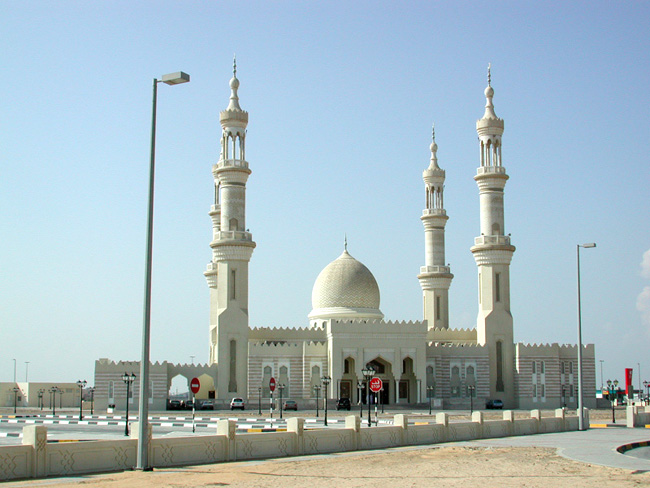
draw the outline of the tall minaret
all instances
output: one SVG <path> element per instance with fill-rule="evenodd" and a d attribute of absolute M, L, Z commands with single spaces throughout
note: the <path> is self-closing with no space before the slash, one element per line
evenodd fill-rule
<path fill-rule="evenodd" d="M 248 113 L 240 108 L 238 95 L 239 81 L 236 76 L 236 60 L 233 65 L 233 77 L 230 81 L 231 94 L 228 108 L 220 113 L 220 121 L 222 129 L 220 161 L 212 167 L 215 187 L 215 200 L 210 211 L 213 226 L 212 259 L 204 273 L 210 288 L 210 364 L 217 363 L 217 377 L 216 398 L 225 399 L 235 396 L 247 398 L 248 340 L 249 335 L 248 312 L 248 264 L 256 245 L 246 227 L 245 216 L 245 200 L 246 182 L 251 172 L 245 157 L 245 142 Z"/>
<path fill-rule="evenodd" d="M 480 166 L 475 177 L 479 189 L 480 203 L 480 236 L 475 238 L 474 245 L 471 249 L 478 267 L 479 285 L 479 309 L 477 321 L 477 339 L 479 344 L 487 345 L 490 358 L 490 397 L 502 399 L 510 407 L 514 406 L 514 390 L 513 386 L 514 366 L 513 321 L 510 309 L 510 291 L 509 268 L 515 247 L 511 245 L 510 236 L 505 234 L 504 219 L 504 189 L 508 176 L 502 164 L 502 135 L 504 131 L 504 121 L 496 116 L 492 102 L 494 91 L 491 85 L 491 73 L 488 65 L 488 85 L 485 91 L 487 101 L 483 118 L 477 121 L 477 129 L 480 145 Z"/>
<path fill-rule="evenodd" d="M 453 276 L 450 272 L 450 268 L 445 263 L 445 227 L 448 217 L 444 208 L 443 194 L 444 190 L 445 172 L 438 166 L 437 157 L 437 145 L 435 141 L 435 130 L 432 130 L 431 158 L 429 167 L 423 171 L 423 178 L 425 186 L 425 208 L 421 217 L 424 226 L 425 236 L 425 266 L 421 266 L 418 278 L 423 291 L 423 315 L 428 324 L 428 329 L 449 327 L 449 315 L 448 292 Z"/>

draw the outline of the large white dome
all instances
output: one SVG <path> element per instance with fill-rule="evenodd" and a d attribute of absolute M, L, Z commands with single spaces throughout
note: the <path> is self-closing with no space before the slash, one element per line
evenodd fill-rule
<path fill-rule="evenodd" d="M 326 318 L 364 318 L 381 319 L 384 315 L 379 311 L 380 299 L 379 287 L 373 275 L 367 267 L 355 259 L 345 250 L 338 258 L 326 266 L 321 272 L 315 282 L 312 293 L 312 311 L 309 315 L 309 319 Z"/>

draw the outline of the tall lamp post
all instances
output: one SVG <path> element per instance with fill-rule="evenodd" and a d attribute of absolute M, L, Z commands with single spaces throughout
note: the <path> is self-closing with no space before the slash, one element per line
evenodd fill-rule
<path fill-rule="evenodd" d="M 131 386 L 137 376 L 133 373 L 130 374 L 125 372 L 122 378 L 127 387 L 126 400 L 126 405 L 125 428 L 125 436 L 129 435 L 128 423 L 129 421 L 129 408 L 130 390 Z M 141 394 L 142 397 L 142 391 Z"/>
<path fill-rule="evenodd" d="M 319 416 L 319 395 L 321 388 L 321 386 L 319 385 L 315 385 L 313 388 L 315 392 L 316 396 L 316 418 L 320 417 Z"/>
<path fill-rule="evenodd" d="M 364 386 L 364 382 L 360 381 L 358 381 L 358 394 L 360 410 L 360 418 L 362 418 L 363 414 L 363 412 L 362 391 Z"/>
<path fill-rule="evenodd" d="M 616 424 L 615 415 L 615 408 L 614 399 L 616 392 L 616 388 L 618 384 L 618 380 L 614 380 L 612 383 L 612 381 L 608 379 L 607 381 L 608 391 L 608 395 L 611 403 L 612 409 L 612 422 Z"/>
<path fill-rule="evenodd" d="M 79 420 L 81 421 L 83 418 L 83 412 L 82 408 L 83 404 L 83 388 L 86 386 L 87 382 L 86 380 L 78 380 L 76 383 L 77 385 L 80 389 L 80 402 L 79 409 L 80 407 L 79 414 Z"/>
<path fill-rule="evenodd" d="M 52 415 L 55 416 L 55 406 L 56 394 L 59 390 L 58 387 L 54 386 L 49 390 L 51 394 L 52 402 Z"/>
<path fill-rule="evenodd" d="M 168 85 L 174 85 L 189 82 L 191 77 L 182 71 L 170 74 L 163 75 L 161 80 L 154 78 L 153 83 L 152 119 L 151 138 L 148 209 L 147 218 L 145 285 L 145 296 L 142 339 L 142 354 L 140 368 L 139 422 L 138 427 L 138 444 L 136 470 L 151 470 L 148 458 L 148 446 L 149 442 L 148 429 L 149 366 L 150 350 L 151 287 L 153 231 L 155 156 L 156 122 L 157 96 L 157 86 L 160 81 Z"/>
<path fill-rule="evenodd" d="M 369 385 L 369 380 L 375 375 L 375 371 L 372 367 L 368 366 L 362 370 L 362 374 L 363 374 L 366 381 L 366 385 Z M 371 424 L 371 419 L 370 394 L 370 390 L 368 387 L 368 394 L 367 398 L 368 406 L 368 425 L 370 428 Z"/>
<path fill-rule="evenodd" d="M 427 396 L 429 401 L 429 415 L 433 414 L 432 413 L 432 399 L 434 388 L 434 386 L 427 386 L 426 388 L 427 392 Z"/>
<path fill-rule="evenodd" d="M 261 415 L 262 413 L 261 410 L 261 404 L 262 392 L 262 388 L 260 385 L 258 388 L 258 415 L 262 416 Z"/>
<path fill-rule="evenodd" d="M 578 397 L 578 409 L 579 413 L 578 417 L 579 423 L 579 430 L 581 431 L 585 430 L 584 423 L 583 400 L 583 386 L 582 363 L 582 338 L 581 315 L 581 303 L 580 280 L 580 248 L 595 248 L 597 243 L 586 243 L 581 245 L 576 245 L 577 257 L 577 281 L 578 315 Z"/>
<path fill-rule="evenodd" d="M 646 381 L 644 381 L 643 384 L 646 390 L 646 398 L 645 396 L 646 406 L 650 399 L 650 382 Z"/>
<path fill-rule="evenodd" d="M 327 417 L 327 403 L 329 388 L 328 390 L 328 385 L 329 385 L 331 381 L 331 377 L 326 375 L 321 378 L 322 385 L 323 384 L 324 385 L 323 389 L 324 411 L 324 426 L 328 426 Z"/>
<path fill-rule="evenodd" d="M 475 387 L 474 385 L 470 385 L 468 386 L 468 390 L 470 397 L 470 415 L 474 414 L 473 413 L 473 399 L 475 391 Z"/>
<path fill-rule="evenodd" d="M 43 410 L 44 406 L 44 394 L 45 390 L 44 389 L 40 389 L 38 390 L 39 406 L 41 411 Z"/>

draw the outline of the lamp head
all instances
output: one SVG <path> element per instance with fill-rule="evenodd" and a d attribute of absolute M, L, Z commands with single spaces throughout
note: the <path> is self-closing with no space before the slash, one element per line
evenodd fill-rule
<path fill-rule="evenodd" d="M 166 84 L 173 85 L 185 83 L 190 81 L 190 75 L 187 74 L 181 71 L 173 73 L 167 74 L 162 76 L 161 81 Z"/>
<path fill-rule="evenodd" d="M 597 247 L 596 244 L 597 243 L 587 243 L 580 245 L 580 247 L 585 248 L 593 248 Z"/>

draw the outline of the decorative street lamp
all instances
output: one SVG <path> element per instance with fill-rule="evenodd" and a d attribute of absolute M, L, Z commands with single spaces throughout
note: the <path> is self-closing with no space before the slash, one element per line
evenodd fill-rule
<path fill-rule="evenodd" d="M 93 386 L 94 387 L 90 387 L 89 390 L 91 398 L 91 417 L 94 413 L 94 395 L 95 387 Z"/>
<path fill-rule="evenodd" d="M 52 402 L 52 415 L 55 416 L 55 407 L 56 393 L 60 391 L 59 390 L 58 387 L 54 386 L 49 390 L 51 394 Z"/>
<path fill-rule="evenodd" d="M 261 402 L 262 392 L 262 388 L 260 385 L 258 388 L 258 415 L 262 416 L 261 415 L 262 413 L 261 410 Z"/>
<path fill-rule="evenodd" d="M 313 388 L 315 392 L 316 396 L 316 418 L 320 417 L 319 416 L 319 395 L 321 388 L 321 386 L 319 385 L 315 385 Z"/>
<path fill-rule="evenodd" d="M 80 422 L 83 418 L 83 412 L 82 408 L 83 402 L 83 388 L 86 386 L 87 382 L 86 380 L 78 380 L 76 383 L 77 385 L 80 389 L 80 404 L 79 409 L 80 407 L 79 416 L 79 417 Z"/>
<path fill-rule="evenodd" d="M 44 406 L 44 395 L 45 389 L 39 389 L 38 392 L 39 406 L 41 411 L 43 410 Z"/>
<path fill-rule="evenodd" d="M 647 405 L 650 400 L 650 382 L 646 381 L 644 381 L 643 384 L 646 390 L 646 399 L 645 397 L 646 405 Z"/>
<path fill-rule="evenodd" d="M 576 248 L 577 252 L 577 284 L 578 318 L 578 355 L 577 359 L 578 363 L 578 410 L 579 414 L 578 417 L 579 423 L 578 430 L 581 431 L 585 430 L 584 423 L 583 400 L 582 361 L 582 340 L 581 317 L 581 305 L 580 282 L 580 248 L 595 248 L 597 243 L 586 243 L 582 245 L 578 244 Z"/>
<path fill-rule="evenodd" d="M 17 412 L 17 398 L 18 392 L 21 390 L 17 387 L 13 387 L 14 397 L 14 414 L 18 413 Z"/>
<path fill-rule="evenodd" d="M 363 374 L 366 381 L 366 385 L 369 385 L 369 380 L 374 377 L 376 373 L 374 369 L 370 366 L 366 366 L 362 371 L 362 375 Z M 371 413 L 370 402 L 371 404 L 370 397 L 370 390 L 368 387 L 367 403 L 368 401 L 368 426 L 371 427 Z"/>
<path fill-rule="evenodd" d="M 435 387 L 433 386 L 427 386 L 426 388 L 428 400 L 429 400 L 429 415 L 433 414 L 432 413 L 432 397 L 434 393 Z"/>
<path fill-rule="evenodd" d="M 607 381 L 608 393 L 612 408 L 612 422 L 616 424 L 615 415 L 615 410 L 614 397 L 616 393 L 616 388 L 618 385 L 618 380 L 614 380 L 612 383 L 612 381 L 608 379 Z"/>
<path fill-rule="evenodd" d="M 160 81 L 168 85 L 174 85 L 189 82 L 191 77 L 183 71 L 164 75 L 161 80 L 153 78 L 153 94 L 151 140 L 147 224 L 145 282 L 145 292 L 142 339 L 142 354 L 140 366 L 140 381 L 138 439 L 136 470 L 151 470 L 148 459 L 148 445 L 149 441 L 148 428 L 148 415 L 150 344 L 151 299 L 153 227 L 155 160 L 156 119 L 157 99 L 157 86 Z"/>
<path fill-rule="evenodd" d="M 329 393 L 328 386 L 331 381 L 331 377 L 327 375 L 326 375 L 321 378 L 322 385 L 323 384 L 324 385 L 323 389 L 324 411 L 324 426 L 328 426 L 327 417 L 327 407 L 328 391 Z"/>
<path fill-rule="evenodd" d="M 129 407 L 130 391 L 131 385 L 134 381 L 137 376 L 133 373 L 129 374 L 125 372 L 122 377 L 123 380 L 126 385 L 127 389 L 126 400 L 126 405 L 125 428 L 125 436 L 129 436 L 129 430 L 128 426 L 129 418 Z M 141 394 L 142 397 L 142 391 Z"/>
<path fill-rule="evenodd" d="M 469 393 L 470 397 L 470 415 L 474 414 L 473 413 L 473 398 L 475 393 L 475 389 L 476 389 L 474 385 L 469 385 L 468 388 Z"/>
<path fill-rule="evenodd" d="M 280 415 L 280 419 L 284 418 L 283 417 L 283 392 L 286 386 L 284 384 L 280 384 L 279 383 L 278 388 L 280 394 L 279 403 Z"/>

